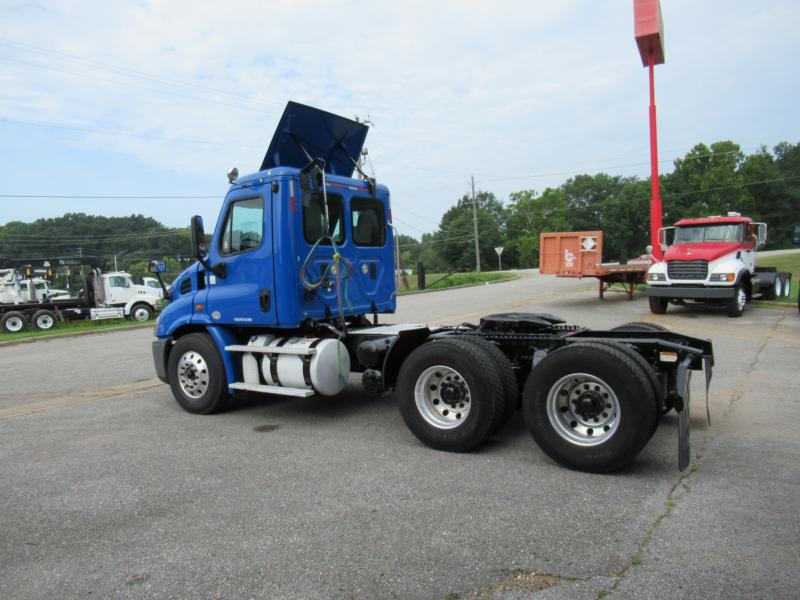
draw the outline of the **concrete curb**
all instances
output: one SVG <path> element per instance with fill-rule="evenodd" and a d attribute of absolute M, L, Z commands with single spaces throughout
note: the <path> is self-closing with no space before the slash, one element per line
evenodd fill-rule
<path fill-rule="evenodd" d="M 464 284 L 457 286 L 453 286 L 445 288 L 431 289 L 410 291 L 396 294 L 398 297 L 402 296 L 406 296 L 447 291 L 488 285 L 507 283 L 521 278 L 520 273 L 514 273 L 514 276 L 501 280 Z"/>
<path fill-rule="evenodd" d="M 142 329 L 148 327 L 154 327 L 155 320 L 144 324 L 137 324 L 125 326 L 101 328 L 84 331 L 78 331 L 31 337 L 7 341 L 0 341 L 0 348 L 4 347 L 49 340 L 98 334 L 114 331 L 125 331 L 135 329 Z"/>

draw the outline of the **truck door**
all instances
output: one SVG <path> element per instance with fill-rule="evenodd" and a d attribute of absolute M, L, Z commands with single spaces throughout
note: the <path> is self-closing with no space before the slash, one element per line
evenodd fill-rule
<path fill-rule="evenodd" d="M 107 304 L 112 305 L 116 305 L 125 304 L 131 296 L 131 283 L 124 275 L 110 275 L 106 278 L 107 292 Z"/>
<path fill-rule="evenodd" d="M 242 189 L 230 194 L 209 251 L 209 258 L 212 265 L 224 263 L 226 272 L 224 277 L 207 273 L 206 294 L 203 310 L 209 318 L 210 322 L 229 325 L 273 325 L 276 321 L 276 316 L 271 208 L 272 196 L 269 187 L 265 187 L 266 195 L 259 195 L 251 189 Z"/>
<path fill-rule="evenodd" d="M 741 255 L 742 260 L 747 270 L 752 274 L 755 270 L 757 239 L 757 224 L 743 224 L 744 236 Z"/>

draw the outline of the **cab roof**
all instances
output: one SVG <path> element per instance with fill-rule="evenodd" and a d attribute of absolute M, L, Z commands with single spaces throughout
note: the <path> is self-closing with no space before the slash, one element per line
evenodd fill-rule
<path fill-rule="evenodd" d="M 725 224 L 752 223 L 752 219 L 748 217 L 738 216 L 708 216 L 710 217 L 692 218 L 682 219 L 676 222 L 674 226 L 691 226 L 702 225 Z"/>
<path fill-rule="evenodd" d="M 302 168 L 314 158 L 322 158 L 325 162 L 326 173 L 351 177 L 367 136 L 368 128 L 365 124 L 312 107 L 290 101 L 287 105 L 276 129 L 260 168 L 261 171 L 281 167 L 291 167 Z"/>

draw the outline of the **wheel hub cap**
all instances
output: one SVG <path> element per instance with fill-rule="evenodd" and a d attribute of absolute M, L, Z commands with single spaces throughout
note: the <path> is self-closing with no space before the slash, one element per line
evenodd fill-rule
<path fill-rule="evenodd" d="M 178 382 L 183 392 L 188 396 L 192 398 L 199 398 L 204 394 L 208 387 L 209 383 L 209 379 L 207 363 L 199 353 L 191 351 L 183 354 L 178 361 Z"/>
<path fill-rule="evenodd" d="M 548 394 L 546 408 L 549 421 L 558 435 L 573 444 L 583 446 L 593 446 L 605 442 L 615 433 L 620 421 L 620 409 L 617 397 L 612 388 L 597 376 L 584 373 L 574 373 L 561 378 L 551 388 Z"/>
<path fill-rule="evenodd" d="M 470 390 L 460 373 L 449 367 L 439 365 L 431 367 L 425 370 L 418 376 L 414 392 L 416 407 L 420 414 L 427 423 L 439 429 L 451 429 L 460 425 L 466 418 L 470 411 L 471 401 Z"/>

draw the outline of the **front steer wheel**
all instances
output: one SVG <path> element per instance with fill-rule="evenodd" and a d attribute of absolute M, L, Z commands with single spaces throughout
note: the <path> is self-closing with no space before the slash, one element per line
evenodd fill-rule
<path fill-rule="evenodd" d="M 649 302 L 649 306 L 652 313 L 657 314 L 664 314 L 667 312 L 668 304 L 668 299 L 663 297 L 649 296 L 648 298 Z"/>
<path fill-rule="evenodd" d="M 199 414 L 210 414 L 219 410 L 227 400 L 227 385 L 224 368 L 216 346 L 210 336 L 204 333 L 193 333 L 181 337 L 171 349 L 168 361 L 168 378 L 173 395 L 182 408 L 188 412 Z"/>
<path fill-rule="evenodd" d="M 470 450 L 488 437 L 505 407 L 504 388 L 498 373 L 483 349 L 469 344 L 439 339 L 424 343 L 413 351 L 404 362 L 398 376 L 397 397 L 402 418 L 412 433 L 425 444 L 434 449 L 457 452 Z"/>
<path fill-rule="evenodd" d="M 597 343 L 576 343 L 550 353 L 533 370 L 526 383 L 523 398 L 523 409 L 526 423 L 537 443 L 547 455 L 568 468 L 598 473 L 615 471 L 630 463 L 649 440 L 658 420 L 658 404 L 651 384 L 639 364 L 626 353 L 610 345 Z"/>
<path fill-rule="evenodd" d="M 742 316 L 747 302 L 747 292 L 741 284 L 737 284 L 734 289 L 734 296 L 727 301 L 726 306 L 726 312 L 728 316 L 734 318 Z"/>
<path fill-rule="evenodd" d="M 140 303 L 133 306 L 130 312 L 129 318 L 133 321 L 140 322 L 145 322 L 153 318 L 153 309 L 146 304 Z"/>

